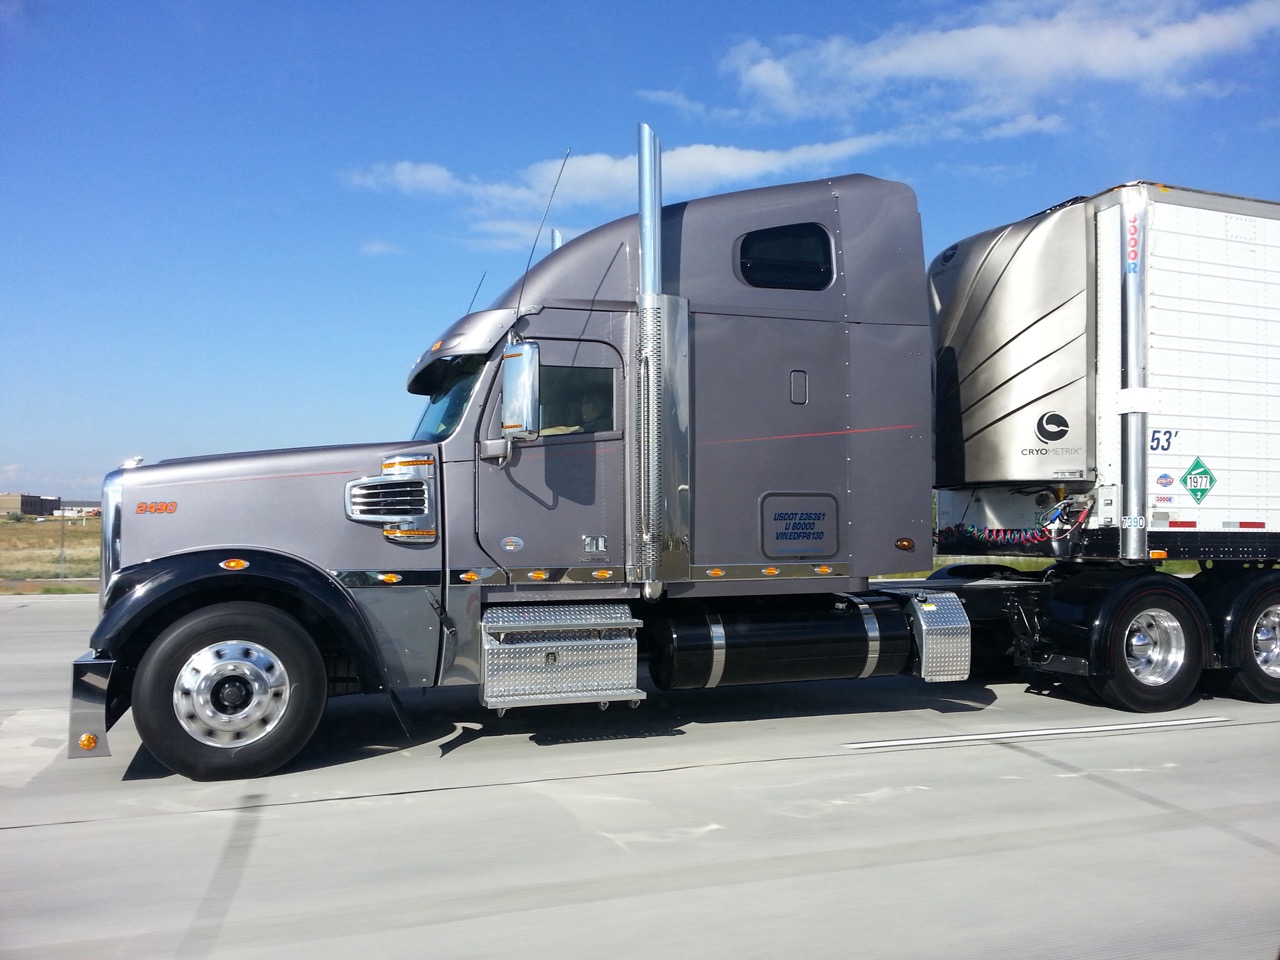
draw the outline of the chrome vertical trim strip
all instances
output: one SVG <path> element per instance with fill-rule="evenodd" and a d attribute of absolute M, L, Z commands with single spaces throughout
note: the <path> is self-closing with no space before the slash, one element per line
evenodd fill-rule
<path fill-rule="evenodd" d="M 1147 329 L 1145 303 L 1146 246 L 1148 209 L 1144 188 L 1136 187 L 1121 203 L 1122 255 L 1121 316 L 1121 390 L 1144 389 L 1147 384 Z M 1122 413 L 1121 447 L 1122 505 L 1120 555 L 1123 559 L 1145 560 L 1148 556 L 1147 533 L 1145 526 L 1146 492 L 1146 446 L 1147 416 L 1144 411 Z"/>
<path fill-rule="evenodd" d="M 718 686 L 722 679 L 725 665 L 726 642 L 725 633 L 722 621 L 718 614 L 707 614 L 707 620 L 712 643 L 712 659 L 710 672 L 706 687 L 711 688 Z"/>
<path fill-rule="evenodd" d="M 881 653 L 881 635 L 878 622 L 871 607 L 861 599 L 852 596 L 848 598 L 859 608 L 866 630 L 868 646 L 866 663 L 859 678 L 866 678 L 872 675 L 878 664 Z"/>
<path fill-rule="evenodd" d="M 664 364 L 663 387 L 665 394 L 662 430 L 663 453 L 662 540 L 660 551 L 658 577 L 664 583 L 691 581 L 691 403 L 689 387 L 689 320 L 688 301 L 666 295 L 663 311 L 664 331 L 663 360 Z"/>

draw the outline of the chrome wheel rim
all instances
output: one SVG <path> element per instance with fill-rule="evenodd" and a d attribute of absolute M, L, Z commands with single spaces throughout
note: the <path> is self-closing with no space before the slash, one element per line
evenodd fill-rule
<path fill-rule="evenodd" d="M 1148 686 L 1160 686 L 1167 683 L 1179 674 L 1184 664 L 1186 655 L 1186 633 L 1180 621 L 1169 612 L 1159 608 L 1145 610 L 1133 617 L 1126 631 L 1125 653 L 1128 669 L 1135 679 Z"/>
<path fill-rule="evenodd" d="M 1260 669 L 1269 677 L 1280 679 L 1280 605 L 1272 605 L 1265 609 L 1254 623 L 1252 630 L 1253 654 Z"/>
<path fill-rule="evenodd" d="M 239 747 L 257 741 L 271 732 L 282 719 L 287 708 L 290 687 L 285 667 L 269 650 L 253 642 L 240 641 L 214 644 L 197 651 L 186 662 L 176 678 L 173 693 L 174 710 L 181 726 L 191 737 L 207 745 L 223 748 Z"/>

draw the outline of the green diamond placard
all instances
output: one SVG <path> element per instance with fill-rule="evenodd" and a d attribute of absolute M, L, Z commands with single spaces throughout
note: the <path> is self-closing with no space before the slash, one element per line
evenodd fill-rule
<path fill-rule="evenodd" d="M 1216 479 L 1208 467 L 1198 456 L 1193 463 L 1181 477 L 1181 483 L 1197 504 L 1202 502 L 1216 483 Z"/>

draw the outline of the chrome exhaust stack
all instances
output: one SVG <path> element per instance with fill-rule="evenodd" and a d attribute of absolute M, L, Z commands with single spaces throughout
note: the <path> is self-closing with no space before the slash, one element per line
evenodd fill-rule
<path fill-rule="evenodd" d="M 640 279 L 637 301 L 636 402 L 636 461 L 639 478 L 636 499 L 635 579 L 641 582 L 644 598 L 655 601 L 664 590 L 658 572 L 663 531 L 662 518 L 663 459 L 662 455 L 663 375 L 663 321 L 661 243 L 661 188 L 660 143 L 648 124 L 640 123 L 638 131 Z"/>
<path fill-rule="evenodd" d="M 629 579 L 640 584 L 645 599 L 658 600 L 669 583 L 689 580 L 691 527 L 690 477 L 691 473 L 689 366 L 689 313 L 687 300 L 663 291 L 661 150 L 659 141 L 646 123 L 639 126 L 639 275 L 635 348 L 633 468 L 637 479 L 632 522 L 633 536 Z"/>

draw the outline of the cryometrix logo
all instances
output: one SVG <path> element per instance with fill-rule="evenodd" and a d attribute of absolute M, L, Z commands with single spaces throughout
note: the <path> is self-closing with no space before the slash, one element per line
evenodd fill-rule
<path fill-rule="evenodd" d="M 1042 443 L 1049 443 L 1063 440 L 1069 432 L 1069 423 L 1064 416 L 1056 412 L 1049 412 L 1042 415 L 1037 421 L 1035 431 L 1038 438 Z"/>

